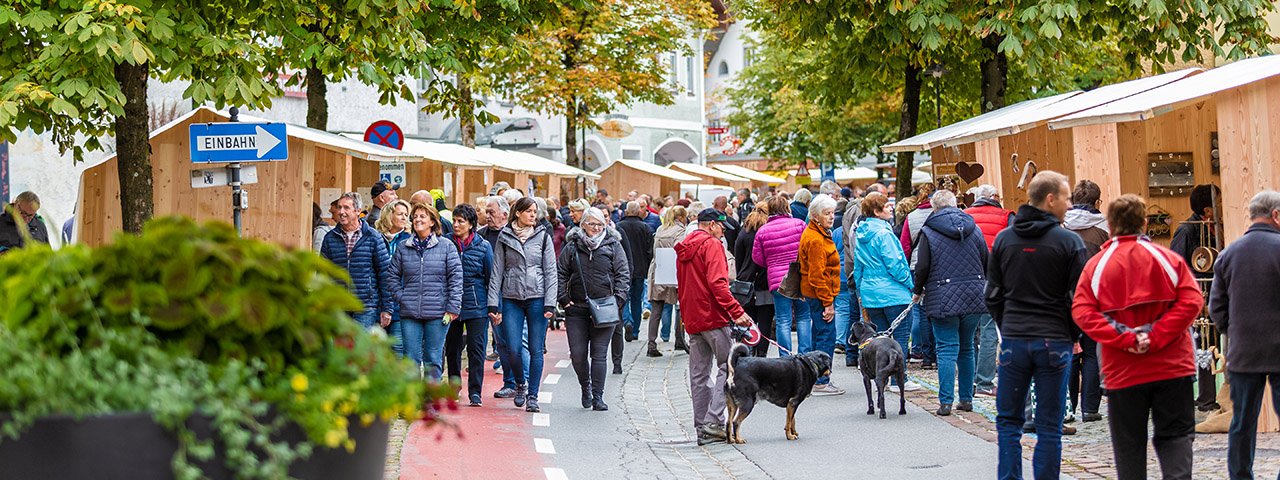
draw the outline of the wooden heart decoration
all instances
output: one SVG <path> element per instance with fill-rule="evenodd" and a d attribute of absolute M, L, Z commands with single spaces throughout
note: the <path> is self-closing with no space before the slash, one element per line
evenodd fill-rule
<path fill-rule="evenodd" d="M 974 194 L 970 193 L 966 193 L 962 199 L 964 205 L 969 206 L 973 206 L 976 200 Z"/>
<path fill-rule="evenodd" d="M 965 162 L 960 162 L 955 165 L 955 171 L 957 175 L 967 183 L 972 183 L 984 174 L 984 167 L 980 164 L 973 164 Z"/>

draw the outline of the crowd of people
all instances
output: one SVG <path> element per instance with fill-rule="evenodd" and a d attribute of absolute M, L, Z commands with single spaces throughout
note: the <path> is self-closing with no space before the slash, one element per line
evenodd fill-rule
<path fill-rule="evenodd" d="M 789 356 L 816 351 L 845 356 L 845 366 L 856 366 L 859 349 L 849 333 L 857 321 L 888 333 L 920 368 L 936 368 L 939 384 L 937 416 L 972 410 L 975 395 L 996 397 L 1000 478 L 1021 478 L 1023 432 L 1038 434 L 1032 465 L 1036 478 L 1057 478 L 1061 461 L 1061 435 L 1071 434 L 1077 408 L 1082 422 L 1109 420 L 1119 478 L 1146 478 L 1146 444 L 1151 437 L 1165 478 L 1190 478 L 1197 370 L 1190 326 L 1206 304 L 1185 246 L 1201 243 L 1180 230 L 1170 250 L 1145 237 L 1147 201 L 1131 194 L 1104 202 L 1097 184 L 1043 170 L 1027 186 L 1028 203 L 1009 211 L 993 185 L 971 188 L 971 205 L 961 205 L 961 193 L 925 183 L 911 196 L 895 199 L 879 182 L 857 190 L 826 181 L 815 192 L 740 192 L 705 204 L 692 198 L 656 198 L 633 191 L 616 200 L 601 188 L 591 198 L 568 201 L 531 197 L 502 183 L 475 203 L 446 208 L 441 191 L 421 191 L 406 202 L 395 198 L 396 185 L 379 182 L 370 191 L 374 206 L 363 211 L 360 194 L 345 193 L 329 207 L 338 225 L 329 230 L 317 216 L 316 249 L 351 274 L 351 288 L 367 307 L 353 317 L 364 326 L 385 328 L 431 381 L 446 374 L 460 383 L 462 352 L 466 351 L 470 405 L 479 406 L 490 328 L 504 384 L 493 396 L 536 413 L 548 330 L 563 324 L 585 408 L 606 411 L 606 375 L 622 373 L 623 345 L 643 338 L 648 357 L 687 352 L 694 420 L 699 444 L 725 440 L 724 382 L 734 326 L 758 328 L 770 340 L 751 347 L 753 356 Z M 1254 226 L 1219 257 L 1208 312 L 1228 339 L 1228 369 L 1236 411 L 1229 451 L 1232 478 L 1248 478 L 1261 393 L 1280 367 L 1270 362 L 1280 334 L 1268 320 L 1280 305 L 1262 290 L 1280 281 L 1280 193 L 1264 190 L 1248 206 Z M 1193 220 L 1214 216 L 1212 186 L 1192 192 Z M 816 396 L 842 395 L 845 391 L 823 375 L 810 392 Z M 908 379 L 905 391 L 922 388 Z"/>

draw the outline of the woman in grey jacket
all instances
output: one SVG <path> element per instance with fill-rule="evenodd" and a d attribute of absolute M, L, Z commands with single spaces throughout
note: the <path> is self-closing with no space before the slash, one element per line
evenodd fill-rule
<path fill-rule="evenodd" d="M 488 292 L 489 314 L 495 327 L 503 330 L 505 338 L 509 339 L 502 365 L 517 373 L 526 370 L 519 351 L 511 351 L 511 346 L 518 347 L 527 330 L 529 354 L 528 384 L 522 384 L 518 374 L 514 402 L 517 407 L 523 406 L 529 412 L 540 412 L 537 399 L 542 373 L 548 320 L 554 316 L 558 285 L 556 261 L 553 238 L 545 226 L 537 222 L 537 205 L 533 199 L 526 197 L 518 200 L 512 208 L 512 222 L 500 232 L 494 246 L 494 268 Z"/>
<path fill-rule="evenodd" d="M 399 310 L 406 354 L 412 361 L 425 366 L 427 380 L 440 381 L 447 327 L 461 312 L 463 280 L 460 256 L 453 242 L 440 237 L 442 229 L 439 215 L 433 207 L 423 204 L 416 204 L 410 213 L 414 235 L 400 245 L 390 263 L 391 276 L 396 280 L 393 285 L 394 295 Z"/>
<path fill-rule="evenodd" d="M 558 262 L 558 300 L 565 312 L 565 326 L 568 337 L 572 363 L 582 390 L 582 407 L 602 411 L 609 409 L 603 400 L 603 391 L 608 363 L 607 352 L 616 326 L 596 327 L 587 301 L 613 296 L 620 309 L 628 297 L 631 281 L 627 258 L 621 242 L 623 237 L 615 230 L 607 228 L 605 214 L 597 208 L 591 208 L 586 211 L 581 225 L 568 233 Z"/>

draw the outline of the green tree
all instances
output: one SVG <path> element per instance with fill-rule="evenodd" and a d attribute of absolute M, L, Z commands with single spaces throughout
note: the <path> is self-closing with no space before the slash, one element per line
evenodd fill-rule
<path fill-rule="evenodd" d="M 470 3 L 458 3 L 454 8 L 437 10 L 439 14 L 420 24 L 419 29 L 427 36 L 428 42 L 439 50 L 439 57 L 434 64 L 431 81 L 422 95 L 425 111 L 458 118 L 462 145 L 475 147 L 475 123 L 488 124 L 498 121 L 497 116 L 483 109 L 483 103 L 477 101 L 475 94 L 495 94 L 493 76 L 504 58 L 529 58 L 532 45 L 522 42 L 510 42 L 511 38 L 526 38 L 552 12 L 560 7 L 555 1 L 538 1 L 521 3 L 511 0 L 481 0 Z"/>
<path fill-rule="evenodd" d="M 714 25 L 715 17 L 709 2 L 697 0 L 575 0 L 558 5 L 538 27 L 515 41 L 531 47 L 495 62 L 494 89 L 508 95 L 527 108 L 548 114 L 565 116 L 567 125 L 565 136 L 568 163 L 580 168 L 584 166 L 575 149 L 577 125 L 587 120 L 587 114 L 608 112 L 619 106 L 644 101 L 660 104 L 673 104 L 673 86 L 667 81 L 670 66 L 662 59 L 667 52 L 692 53 L 686 41 Z"/>
<path fill-rule="evenodd" d="M 279 90 L 263 77 L 264 52 L 243 18 L 244 6 L 219 0 L 139 0 L 123 3 L 110 0 L 63 1 L 13 0 L 0 7 L 0 139 L 14 141 L 17 133 L 27 128 L 37 133 L 49 132 L 62 152 L 71 151 L 78 162 L 87 151 L 103 149 L 100 137 L 115 135 L 121 194 L 122 221 L 125 231 L 138 233 L 153 211 L 152 180 L 148 134 L 147 79 L 192 81 L 183 95 L 195 102 L 265 107 Z"/>
<path fill-rule="evenodd" d="M 379 90 L 381 104 L 395 103 L 397 97 L 411 102 L 415 100 L 409 82 L 421 64 L 432 62 L 439 50 L 429 48 L 424 35 L 418 27 L 422 23 L 439 24 L 436 19 L 456 6 L 452 0 L 269 0 L 254 12 L 254 22 L 267 45 L 271 45 L 270 65 L 265 68 L 277 76 L 298 68 L 304 74 L 292 76 L 286 83 L 293 86 L 305 81 L 308 106 L 306 119 L 308 127 L 327 131 L 328 116 L 327 82 L 340 82 L 353 76 Z M 445 13 L 436 13 L 436 8 L 442 9 Z"/>

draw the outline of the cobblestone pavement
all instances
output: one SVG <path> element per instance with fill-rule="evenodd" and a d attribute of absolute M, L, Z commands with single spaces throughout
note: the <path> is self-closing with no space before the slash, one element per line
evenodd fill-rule
<path fill-rule="evenodd" d="M 1062 473 L 1079 479 L 1115 479 L 1116 473 L 1106 418 L 1102 421 L 1085 423 L 1078 421 L 1071 423 L 1079 430 L 1076 435 L 1063 437 Z M 1225 434 L 1198 434 L 1194 443 L 1195 454 L 1193 472 L 1196 479 L 1226 479 L 1226 460 L 1227 438 Z M 951 425 L 991 442 L 996 442 L 996 428 L 994 422 L 996 414 L 995 397 L 978 397 L 974 401 L 975 412 L 954 412 L 951 417 L 941 417 Z M 1259 433 L 1254 471 L 1256 478 L 1275 478 L 1280 468 L 1280 433 Z M 927 388 L 908 394 L 908 400 L 930 412 L 937 409 L 937 371 L 920 369 L 918 364 L 910 364 L 910 375 Z M 1153 450 L 1148 444 L 1148 478 L 1159 478 L 1159 467 Z M 1029 434 L 1023 437 L 1024 459 L 1031 461 L 1036 436 Z M 1106 413 L 1106 400 L 1104 396 L 1101 412 Z M 1204 414 L 1198 413 L 1197 421 L 1204 419 Z"/>

